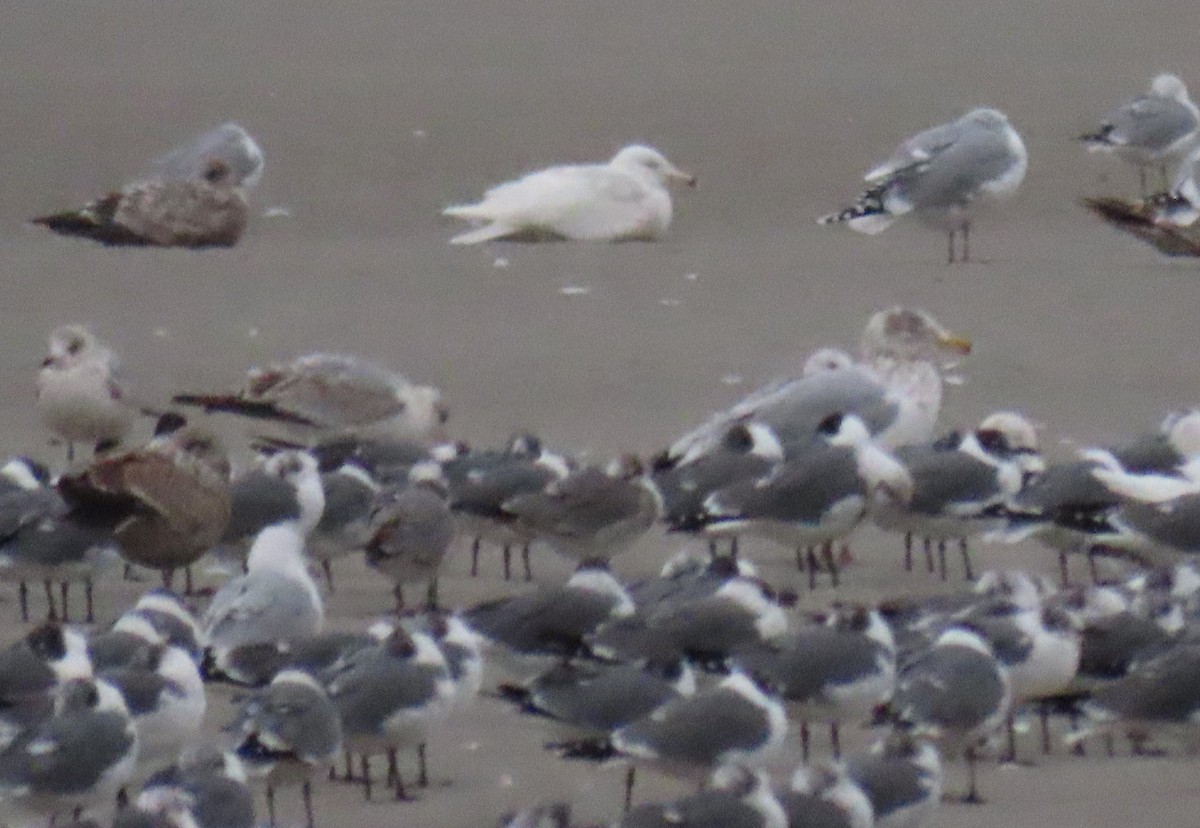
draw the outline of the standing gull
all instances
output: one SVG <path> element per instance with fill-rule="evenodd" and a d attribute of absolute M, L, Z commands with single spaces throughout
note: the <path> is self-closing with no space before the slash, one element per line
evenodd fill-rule
<path fill-rule="evenodd" d="M 342 731 L 338 712 L 323 689 L 311 676 L 297 670 L 285 670 L 276 676 L 266 690 L 246 704 L 234 726 L 244 737 L 236 753 L 246 764 L 251 774 L 265 779 L 269 824 L 275 826 L 275 787 L 282 785 L 301 785 L 308 828 L 314 828 L 311 779 L 318 770 L 331 764 L 342 746 Z"/>
<path fill-rule="evenodd" d="M 648 146 L 628 145 L 606 163 L 552 167 L 491 188 L 479 203 L 447 207 L 442 213 L 480 225 L 453 238 L 450 243 L 464 245 L 502 239 L 526 241 L 555 240 L 614 241 L 654 240 L 664 234 L 672 220 L 672 201 L 666 186 L 673 180 L 695 186 L 695 178 L 672 165 L 660 152 Z"/>
<path fill-rule="evenodd" d="M 983 205 L 1012 196 L 1025 178 L 1028 158 L 1024 143 L 1003 112 L 988 108 L 976 108 L 955 121 L 933 127 L 907 139 L 899 145 L 893 155 L 863 177 L 869 187 L 852 207 L 818 219 L 819 224 L 845 223 L 857 231 L 873 235 L 887 228 L 895 219 L 911 211 L 926 224 L 948 232 L 948 263 L 955 263 L 955 234 L 962 234 L 960 262 L 970 262 L 969 236 L 972 219 Z"/>
<path fill-rule="evenodd" d="M 1168 167 L 1173 168 L 1185 158 L 1200 138 L 1200 111 L 1190 99 L 1185 83 L 1175 75 L 1164 73 L 1153 78 L 1147 93 L 1135 97 L 1109 112 L 1094 132 L 1082 135 L 1079 139 L 1089 150 L 1112 153 L 1139 168 L 1140 193 L 1143 198 L 1148 196 L 1146 167 L 1158 167 L 1162 178 L 1163 189 L 1167 189 Z"/>
<path fill-rule="evenodd" d="M 67 443 L 69 461 L 74 459 L 74 443 L 85 443 L 97 446 L 118 443 L 130 429 L 134 413 L 122 383 L 117 355 L 82 325 L 63 325 L 50 334 L 48 351 L 37 377 L 37 405 L 42 420 L 48 429 Z"/>
<path fill-rule="evenodd" d="M 437 607 L 437 578 L 443 560 L 455 534 L 454 518 L 446 501 L 446 491 L 439 467 L 434 462 L 414 465 L 411 485 L 382 495 L 371 521 L 371 535 L 365 546 L 367 564 L 392 579 L 397 613 L 401 613 L 405 606 L 403 588 L 406 584 L 423 581 L 427 584 L 426 603 L 431 610 Z"/>

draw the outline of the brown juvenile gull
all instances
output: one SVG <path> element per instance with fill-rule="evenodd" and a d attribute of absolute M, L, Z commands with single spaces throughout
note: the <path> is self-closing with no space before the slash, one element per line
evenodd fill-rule
<path fill-rule="evenodd" d="M 873 236 L 887 228 L 898 217 L 911 212 L 926 224 L 948 233 L 948 263 L 955 263 L 955 235 L 962 235 L 960 263 L 970 262 L 969 235 L 973 218 L 981 206 L 1013 196 L 1025 177 L 1028 157 L 1024 143 L 1003 112 L 989 108 L 975 108 L 954 121 L 933 127 L 904 140 L 889 158 L 864 176 L 868 188 L 851 207 L 818 219 L 819 224 L 845 223 L 854 230 Z"/>
<path fill-rule="evenodd" d="M 653 240 L 663 235 L 672 221 L 672 202 L 667 186 L 672 180 L 695 186 L 695 178 L 672 165 L 661 152 L 648 146 L 632 145 L 620 150 L 608 163 L 554 166 L 490 188 L 479 203 L 446 207 L 443 214 L 480 225 L 451 239 L 451 244 L 466 245 L 501 239 L 526 241 L 559 240 L 610 241 Z"/>
<path fill-rule="evenodd" d="M 244 191 L 236 182 L 235 172 L 223 161 L 211 158 L 199 179 L 149 180 L 128 185 L 81 208 L 35 217 L 31 221 L 62 235 L 87 238 L 108 246 L 152 246 L 197 248 L 233 246 L 239 241 L 247 225 L 249 209 Z"/>
<path fill-rule="evenodd" d="M 134 414 L 121 378 L 117 356 L 88 329 L 80 325 L 65 325 L 57 328 L 50 335 L 47 355 L 42 362 L 37 378 L 37 407 L 42 421 L 50 431 L 68 444 L 68 460 L 74 460 L 74 444 L 81 442 L 95 445 L 119 442 L 129 430 Z"/>
<path fill-rule="evenodd" d="M 229 463 L 225 450 L 213 435 L 198 426 L 186 425 L 177 430 L 158 436 L 145 446 L 98 457 L 89 467 L 63 475 L 57 484 L 61 493 L 79 512 L 111 527 L 122 556 L 131 563 L 162 571 L 165 585 L 169 588 L 173 570 L 192 564 L 220 539 L 230 515 Z"/>
<path fill-rule="evenodd" d="M 180 394 L 173 399 L 176 403 L 201 407 L 208 411 L 223 411 L 280 422 L 307 436 L 316 436 L 319 431 L 368 436 L 421 440 L 431 443 L 441 441 L 448 414 L 438 389 L 413 383 L 394 371 L 353 356 L 313 352 L 286 363 L 275 363 L 249 369 L 242 388 L 232 393 L 198 394 Z"/>

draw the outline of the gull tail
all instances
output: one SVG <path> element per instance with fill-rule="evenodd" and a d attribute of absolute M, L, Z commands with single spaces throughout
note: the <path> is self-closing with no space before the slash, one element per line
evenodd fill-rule
<path fill-rule="evenodd" d="M 253 418 L 281 421 L 299 425 L 316 426 L 312 420 L 280 408 L 274 402 L 258 400 L 249 400 L 234 394 L 177 394 L 171 400 L 176 404 L 203 408 L 207 413 L 218 412 L 234 413 Z"/>
<path fill-rule="evenodd" d="M 1077 140 L 1084 144 L 1086 148 L 1092 151 L 1111 149 L 1118 144 L 1113 140 L 1114 126 L 1106 124 L 1096 131 L 1091 133 L 1086 133 L 1078 136 Z"/>
<path fill-rule="evenodd" d="M 455 236 L 450 240 L 450 244 L 459 245 L 472 245 L 490 241 L 503 239 L 514 234 L 515 228 L 499 223 L 492 223 L 469 230 Z"/>
<path fill-rule="evenodd" d="M 817 223 L 821 225 L 838 224 L 844 223 L 856 231 L 871 235 L 880 233 L 893 223 L 897 216 L 908 210 L 895 209 L 896 205 L 890 203 L 888 188 L 890 182 L 884 182 L 868 189 L 849 207 L 836 213 L 832 213 L 818 218 Z"/>
<path fill-rule="evenodd" d="M 115 193 L 80 208 L 31 218 L 33 224 L 46 227 L 59 235 L 89 239 L 107 246 L 145 246 L 148 242 L 116 221 L 116 215 L 122 195 Z"/>

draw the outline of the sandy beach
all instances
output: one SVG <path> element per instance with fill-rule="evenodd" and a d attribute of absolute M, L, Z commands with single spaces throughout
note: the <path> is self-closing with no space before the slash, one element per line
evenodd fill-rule
<path fill-rule="evenodd" d="M 649 453 L 760 384 L 796 373 L 805 354 L 826 343 L 852 347 L 871 312 L 898 303 L 922 306 L 976 345 L 942 414 L 946 427 L 970 425 L 992 410 L 1014 408 L 1038 421 L 1050 456 L 1154 427 L 1167 411 L 1200 403 L 1195 319 L 1200 262 L 1171 262 L 1094 221 L 1077 203 L 1081 194 L 1137 194 L 1136 170 L 1086 153 L 1071 139 L 1163 69 L 1200 88 L 1200 4 L 1170 0 L 1100 6 L 1085 2 L 754 2 L 466 3 L 164 3 L 112 0 L 102 4 L 22 4 L 7 10 L 0 36 L 6 78 L 0 230 L 5 290 L 0 378 L 0 446 L 58 462 L 32 406 L 33 379 L 48 331 L 60 322 L 87 322 L 119 351 L 139 400 L 161 405 L 173 391 L 217 389 L 238 381 L 246 366 L 322 348 L 364 355 L 445 390 L 454 435 L 478 445 L 497 444 L 516 428 L 532 428 L 554 447 L 601 458 L 627 450 Z M 548 799 L 570 799 L 585 821 L 618 817 L 621 773 L 565 764 L 540 749 L 544 734 L 496 702 L 482 700 L 430 744 L 434 784 L 414 803 L 362 802 L 359 790 L 323 783 L 316 794 L 319 825 L 489 827 L 503 811 Z M 30 216 L 85 202 L 142 171 L 150 160 L 191 135 L 228 119 L 246 125 L 268 157 L 247 237 L 232 251 L 113 250 L 57 237 L 25 223 Z M 489 185 L 553 163 L 602 159 L 632 140 L 652 143 L 700 179 L 697 190 L 677 193 L 674 225 L 661 243 L 448 246 L 456 226 L 438 215 L 445 205 L 477 197 Z M 814 222 L 857 196 L 861 175 L 905 136 L 982 104 L 1003 109 L 1029 145 L 1029 174 L 1017 199 L 980 218 L 971 237 L 975 264 L 946 267 L 943 235 L 906 220 L 873 239 Z M 1022 746 L 1037 767 L 983 768 L 984 807 L 944 806 L 934 827 L 1177 825 L 1200 804 L 1193 759 L 1038 756 L 1032 732 Z M 899 539 L 862 531 L 843 599 L 939 588 L 926 575 L 902 573 Z M 345 561 L 329 610 L 335 626 L 354 627 L 390 608 L 389 592 L 356 561 Z M 460 607 L 507 590 L 491 557 L 480 580 L 467 578 L 468 556 L 455 553 L 441 596 Z M 1024 566 L 1055 573 L 1054 554 L 1033 546 L 982 546 L 979 568 Z M 622 576 L 652 573 L 680 542 L 657 533 L 617 563 Z M 751 546 L 768 579 L 800 585 L 786 553 Z M 102 619 L 113 617 L 137 591 L 127 583 L 101 589 Z M 638 800 L 685 793 L 683 786 L 643 774 Z M 563 579 L 568 565 L 541 551 L 534 560 L 539 579 Z M 247 428 L 227 419 L 213 422 L 244 447 Z M 282 800 L 286 825 L 302 819 L 298 795 Z M 836 597 L 828 588 L 803 597 L 803 608 L 821 607 Z M 212 733 L 227 722 L 228 706 L 212 704 Z M 952 764 L 947 783 L 962 786 L 963 768 Z M 9 592 L 0 615 L 17 616 Z"/>

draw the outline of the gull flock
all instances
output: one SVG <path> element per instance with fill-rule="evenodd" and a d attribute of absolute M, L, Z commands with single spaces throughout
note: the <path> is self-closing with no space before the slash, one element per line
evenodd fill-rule
<path fill-rule="evenodd" d="M 626 826 L 920 826 L 947 800 L 978 802 L 992 764 L 1017 760 L 1023 719 L 1040 717 L 1040 750 L 1084 753 L 1092 740 L 1126 738 L 1135 753 L 1193 743 L 1200 706 L 1200 566 L 1200 411 L 1176 412 L 1121 445 L 1089 448 L 1064 461 L 1043 457 L 1038 427 L 1002 405 L 970 431 L 945 431 L 939 414 L 972 344 L 919 308 L 889 307 L 867 319 L 857 350 L 816 348 L 799 376 L 747 394 L 653 455 L 585 461 L 522 432 L 500 447 L 477 448 L 456 440 L 441 391 L 349 354 L 314 353 L 251 369 L 225 389 L 187 389 L 153 410 L 132 399 L 116 354 L 84 325 L 55 328 L 36 380 L 36 406 L 44 426 L 68 450 L 61 470 L 18 456 L 0 466 L 0 579 L 15 586 L 24 623 L 44 599 L 45 619 L 0 653 L 0 823 L 246 828 L 301 806 L 309 828 L 319 822 L 321 787 L 359 785 L 365 798 L 431 796 L 429 738 L 472 705 L 508 706 L 565 761 L 617 763 L 627 771 L 611 824 Z M 265 155 L 243 127 L 227 123 L 160 158 L 146 176 L 84 207 L 33 219 L 53 231 L 110 245 L 231 246 L 243 236 Z M 819 220 L 874 234 L 907 213 L 948 235 L 948 261 L 970 261 L 970 227 L 982 207 L 1015 194 L 1029 161 L 1022 139 L 1001 111 L 984 107 L 910 137 L 864 177 L 868 188 L 850 207 Z M 651 147 L 630 145 L 602 164 L 553 167 L 489 189 L 478 203 L 445 208 L 470 225 L 452 244 L 510 240 L 656 240 L 671 226 L 670 182 L 697 183 Z M 1164 74 L 1080 140 L 1139 167 L 1141 199 L 1089 199 L 1097 214 L 1170 252 L 1184 252 L 1200 204 L 1195 177 L 1200 118 L 1180 79 Z M 926 599 L 900 593 L 867 605 L 839 602 L 836 591 L 854 576 L 853 535 L 869 524 L 897 538 L 894 566 L 949 582 L 954 547 L 965 586 Z M 341 559 L 357 555 L 391 587 L 374 625 L 350 629 L 326 612 Z M 469 607 L 437 588 L 447 558 L 469 547 L 475 577 L 485 548 L 502 551 L 504 595 Z M 970 547 L 1032 538 L 1059 557 L 1060 583 L 1021 571 L 976 571 Z M 570 806 L 545 789 L 527 791 L 528 808 L 504 818 L 507 826 L 575 825 Z M 97 624 L 93 590 L 123 579 L 161 579 L 110 623 Z M 658 576 L 634 581 L 619 576 L 620 557 L 654 539 L 677 552 Z M 795 595 L 762 579 L 762 566 L 796 565 L 827 607 L 800 613 Z M 638 772 L 692 780 L 698 792 L 671 802 L 639 802 Z M 270 431 L 235 449 L 193 415 L 239 416 Z M 219 740 L 201 738 L 215 684 L 243 688 Z M 535 582 L 532 549 L 565 557 L 575 571 L 564 583 Z M 877 729 L 870 749 L 842 752 L 846 727 Z M 800 763 L 786 779 L 767 771 L 792 750 Z M 83 589 L 84 609 L 72 624 L 71 586 Z M 520 552 L 524 579 L 512 584 L 513 553 Z M 1146 173 L 1157 173 L 1164 189 L 1149 194 Z M 415 754 L 415 779 L 400 763 Z M 132 436 L 153 420 L 152 437 Z"/>

